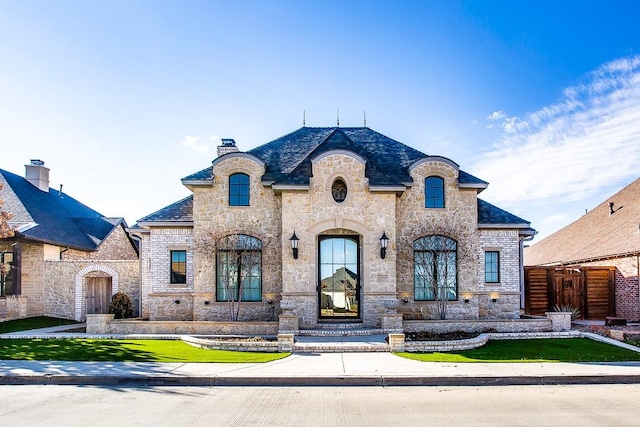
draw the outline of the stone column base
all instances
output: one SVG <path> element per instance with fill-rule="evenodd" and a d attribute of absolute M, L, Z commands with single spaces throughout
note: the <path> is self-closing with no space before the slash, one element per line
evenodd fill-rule
<path fill-rule="evenodd" d="M 556 332 L 565 331 L 571 330 L 571 313 L 567 312 L 546 312 L 545 315 L 551 320 L 552 324 L 552 331 Z"/>
<path fill-rule="evenodd" d="M 403 315 L 395 313 L 382 314 L 381 327 L 385 332 L 402 332 L 403 328 Z"/>
<path fill-rule="evenodd" d="M 401 333 L 390 333 L 389 336 L 389 343 L 391 352 L 404 352 L 405 346 L 405 334 Z"/>
<path fill-rule="evenodd" d="M 108 323 L 114 319 L 114 314 L 87 314 L 86 323 L 86 334 L 107 334 Z"/>
<path fill-rule="evenodd" d="M 279 333 L 288 333 L 295 334 L 299 332 L 299 316 L 290 314 L 283 314 L 279 316 L 279 322 L 278 329 Z"/>
<path fill-rule="evenodd" d="M 294 334 L 285 334 L 281 333 L 277 335 L 278 345 L 278 352 L 291 352 L 293 351 L 294 339 Z"/>

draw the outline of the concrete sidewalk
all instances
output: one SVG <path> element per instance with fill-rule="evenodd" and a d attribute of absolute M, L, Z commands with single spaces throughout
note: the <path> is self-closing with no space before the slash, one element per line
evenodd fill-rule
<path fill-rule="evenodd" d="M 553 384 L 613 384 L 640 383 L 640 362 L 606 363 L 427 363 L 410 360 L 388 353 L 312 353 L 308 354 L 294 354 L 284 359 L 267 363 L 234 364 L 222 363 L 166 363 L 24 361 L 0 361 L 0 384 L 57 384 L 131 386 L 181 385 L 230 386 L 440 386 L 455 386 Z"/>
<path fill-rule="evenodd" d="M 283 359 L 266 363 L 176 363 L 20 361 L 0 360 L 0 384 L 46 384 L 138 386 L 186 385 L 199 386 L 445 386 L 576 384 L 617 384 L 640 383 L 640 362 L 578 363 L 429 363 L 410 360 L 386 352 L 371 352 L 361 353 L 345 352 L 341 353 L 295 353 Z M 604 337 L 583 333 L 590 338 L 636 351 L 640 349 Z M 39 330 L 8 334 L 16 338 L 44 336 L 45 331 Z M 46 333 L 62 336 L 81 335 L 88 338 L 86 334 L 64 333 L 65 327 L 47 328 Z"/>

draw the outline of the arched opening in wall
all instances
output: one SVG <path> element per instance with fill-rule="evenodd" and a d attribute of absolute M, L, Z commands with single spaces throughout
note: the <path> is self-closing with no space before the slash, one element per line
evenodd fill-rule
<path fill-rule="evenodd" d="M 113 285 L 112 280 L 112 276 L 102 271 L 93 271 L 84 276 L 85 287 L 86 291 L 86 314 L 107 314 L 112 295 Z"/>

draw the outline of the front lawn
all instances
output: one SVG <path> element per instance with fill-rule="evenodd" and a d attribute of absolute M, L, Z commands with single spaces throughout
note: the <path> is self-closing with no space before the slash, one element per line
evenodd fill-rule
<path fill-rule="evenodd" d="M 265 353 L 213 350 L 197 348 L 183 342 L 175 340 L 101 340 L 79 339 L 0 339 L 0 359 L 9 360 L 45 360 L 68 361 L 84 361 L 181 362 L 232 363 L 262 363 L 280 359 L 290 355 L 286 353 Z"/>
<path fill-rule="evenodd" d="M 454 363 L 495 362 L 605 362 L 640 361 L 640 353 L 585 338 L 569 338 L 565 339 L 539 339 L 517 340 L 502 340 L 490 341 L 482 347 L 465 351 L 445 353 L 396 353 L 402 357 L 427 362 L 450 362 Z"/>
<path fill-rule="evenodd" d="M 12 320 L 4 322 L 0 322 L 0 334 L 36 329 L 71 324 L 79 323 L 73 320 L 63 319 L 41 316 L 37 317 L 34 317 Z"/>

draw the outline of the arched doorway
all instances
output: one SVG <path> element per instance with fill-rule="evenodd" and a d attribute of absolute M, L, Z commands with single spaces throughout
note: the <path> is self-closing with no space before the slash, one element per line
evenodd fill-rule
<path fill-rule="evenodd" d="M 319 316 L 320 320 L 341 319 L 345 320 L 349 319 L 355 320 L 360 318 L 360 274 L 359 235 L 320 235 L 318 239 L 318 298 Z"/>

